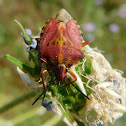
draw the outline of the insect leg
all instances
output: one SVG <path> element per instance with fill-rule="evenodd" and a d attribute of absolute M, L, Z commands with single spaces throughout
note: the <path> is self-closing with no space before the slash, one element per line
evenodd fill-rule
<path fill-rule="evenodd" d="M 48 87 L 47 85 L 47 87 L 37 98 L 32 104 L 33 105 L 37 102 L 42 95 L 44 95 L 49 88 L 53 83 L 55 79 L 53 79 L 51 83 L 50 83 Z"/>
<path fill-rule="evenodd" d="M 47 63 L 47 60 L 44 58 L 39 58 L 41 59 L 41 63 Z"/>
<path fill-rule="evenodd" d="M 90 98 L 86 95 L 78 88 L 72 83 L 71 83 L 72 85 L 73 86 L 81 93 L 85 96 L 83 97 L 85 97 L 90 100 Z M 68 77 L 67 79 L 71 82 L 70 80 Z"/>
<path fill-rule="evenodd" d="M 72 72 L 73 71 L 69 69 L 68 73 L 69 72 L 75 79 L 74 81 L 70 81 L 70 80 L 71 79 L 67 78 L 69 81 L 70 82 L 66 85 L 64 86 L 67 86 L 71 84 L 73 86 L 81 93 L 84 95 L 84 98 L 85 96 L 88 100 L 90 98 L 86 95 L 78 88 L 73 84 L 77 79 L 76 75 Z"/>
<path fill-rule="evenodd" d="M 91 43 L 90 41 L 85 41 L 87 42 L 82 43 L 82 47 L 83 47 Z"/>
<path fill-rule="evenodd" d="M 43 63 L 47 63 L 47 60 L 43 58 L 40 58 L 40 60 L 38 64 L 38 65 L 41 70 L 41 64 Z"/>
<path fill-rule="evenodd" d="M 46 88 L 43 77 L 43 74 L 47 73 L 49 70 L 50 69 L 46 69 L 42 71 L 41 72 L 41 77 L 44 90 L 46 90 Z"/>
<path fill-rule="evenodd" d="M 77 78 L 75 74 L 73 73 L 71 69 L 69 69 L 68 73 L 76 80 L 73 81 L 71 81 L 67 84 L 65 85 L 67 86 L 75 82 L 76 81 L 77 81 Z"/>

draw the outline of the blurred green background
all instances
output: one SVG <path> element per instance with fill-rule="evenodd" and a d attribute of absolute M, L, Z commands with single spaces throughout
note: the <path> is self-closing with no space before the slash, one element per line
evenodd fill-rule
<path fill-rule="evenodd" d="M 84 32 L 83 34 L 85 40 L 89 40 L 93 43 L 90 44 L 91 47 L 97 47 L 109 61 L 114 69 L 118 69 L 124 72 L 123 76 L 126 77 L 126 68 L 125 64 L 126 60 L 126 0 L 26 0 L 0 0 L 0 81 L 0 107 L 18 97 L 32 90 L 25 86 L 18 74 L 16 70 L 16 66 L 11 63 L 4 58 L 3 57 L 4 55 L 9 54 L 17 58 L 25 63 L 29 65 L 28 56 L 24 43 L 22 38 L 20 29 L 14 21 L 16 19 L 26 28 L 31 28 L 33 35 L 39 35 L 40 29 L 48 19 L 53 16 L 56 12 L 62 8 L 66 9 L 70 13 L 73 18 L 77 20 Z M 43 115 L 45 109 L 41 107 L 39 103 L 33 106 L 31 105 L 35 98 L 33 97 L 1 114 L 0 115 L 0 126 L 17 126 L 41 126 L 46 125 L 50 122 L 55 124 L 50 124 L 50 126 L 54 125 L 57 126 L 66 125 L 61 121 L 56 121 L 57 119 L 52 112 L 47 112 Z M 116 122 L 115 126 L 125 126 L 126 122 L 126 113 L 124 116 Z"/>

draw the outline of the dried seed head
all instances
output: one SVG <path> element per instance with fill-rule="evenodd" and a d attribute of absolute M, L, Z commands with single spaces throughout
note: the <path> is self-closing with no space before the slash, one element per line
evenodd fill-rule
<path fill-rule="evenodd" d="M 106 126 L 109 121 L 112 124 L 119 118 L 123 115 L 124 112 L 126 112 L 125 99 L 126 101 L 126 91 L 125 93 L 126 87 L 126 79 L 122 77 L 122 72 L 113 69 L 109 63 L 102 54 L 96 51 L 95 51 L 88 46 L 87 45 L 86 50 L 89 53 L 86 55 L 92 59 L 93 72 L 90 76 L 89 74 L 89 78 L 94 80 L 97 81 L 98 84 L 91 87 L 93 91 L 89 97 L 90 97 L 90 100 L 87 100 L 86 105 L 86 106 L 83 110 L 83 114 L 81 118 L 82 119 L 85 121 L 85 124 L 92 124 L 97 125 L 99 121 L 100 122 L 103 122 L 104 126 L 105 124 Z"/>

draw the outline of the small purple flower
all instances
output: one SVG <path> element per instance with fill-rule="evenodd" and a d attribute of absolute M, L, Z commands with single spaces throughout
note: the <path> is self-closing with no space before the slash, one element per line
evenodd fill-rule
<path fill-rule="evenodd" d="M 84 29 L 88 32 L 92 32 L 96 30 L 96 25 L 95 24 L 91 22 L 88 22 L 84 24 Z"/>
<path fill-rule="evenodd" d="M 103 0 L 94 0 L 96 5 L 99 6 L 103 4 Z"/>
<path fill-rule="evenodd" d="M 116 33 L 120 32 L 120 26 L 119 28 L 118 24 L 114 23 L 111 23 L 109 26 L 109 30 L 114 33 Z"/>
<path fill-rule="evenodd" d="M 26 33 L 30 36 L 32 36 L 32 31 L 29 29 L 25 29 Z"/>
<path fill-rule="evenodd" d="M 119 14 L 117 15 L 121 18 L 126 18 L 126 4 L 125 4 L 121 6 L 117 13 Z"/>
<path fill-rule="evenodd" d="M 43 106 L 48 110 L 46 111 L 51 111 L 52 109 L 52 101 L 51 101 L 47 103 L 47 100 L 43 100 L 45 101 L 42 101 L 42 106 Z"/>
<path fill-rule="evenodd" d="M 25 31 L 29 36 L 31 39 L 32 40 L 33 39 L 32 35 L 32 31 L 29 29 L 25 29 Z M 29 45 L 29 43 L 26 38 L 26 37 L 22 31 L 21 34 L 22 35 L 24 40 L 27 45 Z"/>
<path fill-rule="evenodd" d="M 103 124 L 103 121 L 97 121 L 96 124 L 99 125 L 103 126 L 104 122 Z"/>
<path fill-rule="evenodd" d="M 37 45 L 37 41 L 33 41 L 31 45 L 27 47 L 27 51 L 30 51 L 32 49 L 36 49 Z"/>

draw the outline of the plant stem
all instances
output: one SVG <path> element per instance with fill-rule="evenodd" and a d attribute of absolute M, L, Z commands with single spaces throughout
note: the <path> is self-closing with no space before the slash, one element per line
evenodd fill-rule
<path fill-rule="evenodd" d="M 41 106 L 42 107 L 33 108 L 33 109 L 21 114 L 21 115 L 16 116 L 13 120 L 12 118 L 12 121 L 14 125 L 15 126 L 15 125 L 19 125 L 20 124 L 21 126 L 21 123 L 25 123 L 23 122 L 29 119 L 37 116 L 37 118 L 41 115 L 41 116 L 45 114 L 46 113 L 46 109 L 45 108 Z M 39 115 L 38 111 L 39 113 L 41 110 L 41 114 L 40 115 Z"/>
<path fill-rule="evenodd" d="M 4 112 L 13 107 L 19 104 L 20 103 L 21 103 L 26 100 L 36 95 L 36 92 L 35 91 L 31 91 L 27 93 L 21 96 L 20 96 L 12 101 L 4 105 L 0 108 L 0 113 Z"/>
<path fill-rule="evenodd" d="M 60 122 L 61 121 L 60 117 L 59 119 L 57 115 L 54 115 L 53 117 L 49 119 L 44 123 L 40 126 L 48 126 L 51 125 L 49 126 L 53 125 L 53 126 Z"/>

